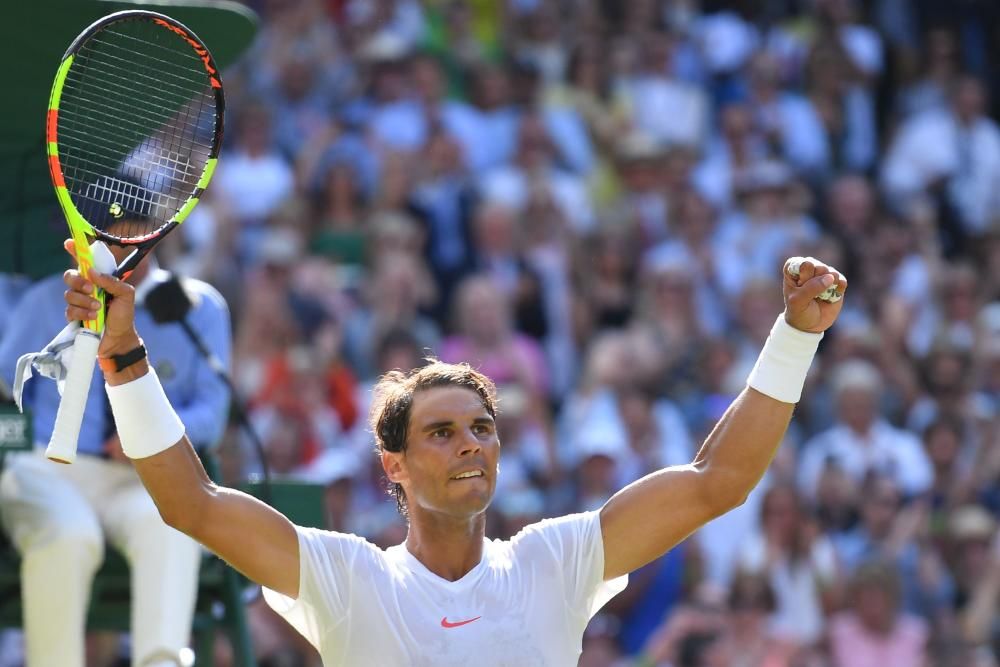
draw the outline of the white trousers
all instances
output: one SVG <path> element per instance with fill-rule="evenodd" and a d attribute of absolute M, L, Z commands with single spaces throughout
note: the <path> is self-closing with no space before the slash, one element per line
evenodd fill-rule
<path fill-rule="evenodd" d="M 22 601 L 27 667 L 83 667 L 86 611 L 93 577 L 103 559 L 105 539 L 124 554 L 130 566 L 132 591 L 131 612 L 133 667 L 177 664 L 162 657 L 176 654 L 189 643 L 201 550 L 193 540 L 166 525 L 131 465 L 82 455 L 71 465 L 53 464 L 39 451 L 8 455 L 0 481 L 0 520 L 22 557 Z"/>

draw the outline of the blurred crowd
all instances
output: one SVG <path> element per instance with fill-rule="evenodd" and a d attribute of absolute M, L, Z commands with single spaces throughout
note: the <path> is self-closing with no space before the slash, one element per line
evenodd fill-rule
<path fill-rule="evenodd" d="M 813 255 L 840 268 L 851 282 L 845 310 L 825 338 L 786 441 L 766 477 L 746 502 L 638 573 L 588 628 L 581 665 L 700 667 L 995 667 L 1000 646 L 1000 418 L 1000 128 L 1000 7 L 986 0 L 426 0 L 264 0 L 260 33 L 249 55 L 227 73 L 227 145 L 204 202 L 160 253 L 161 264 L 215 284 L 231 303 L 235 330 L 234 379 L 259 434 L 270 475 L 324 484 L 328 528 L 359 533 L 384 546 L 402 541 L 406 526 L 388 497 L 366 420 L 370 386 L 386 370 L 418 366 L 426 356 L 472 363 L 498 382 L 503 472 L 487 532 L 504 538 L 539 518 L 599 507 L 620 487 L 661 466 L 687 463 L 744 382 L 781 305 L 780 269 L 787 255 Z M 255 642 L 264 664 L 313 665 L 317 660 L 262 608 L 254 605 Z M 234 423 L 221 446 L 224 475 L 232 483 L 261 472 L 262 460 Z"/>

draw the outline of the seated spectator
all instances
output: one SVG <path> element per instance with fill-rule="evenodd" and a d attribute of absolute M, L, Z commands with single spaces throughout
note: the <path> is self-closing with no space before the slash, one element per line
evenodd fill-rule
<path fill-rule="evenodd" d="M 392 42 L 386 42 L 386 48 L 372 49 L 367 53 L 371 68 L 370 103 L 372 107 L 366 117 L 366 129 L 378 150 L 397 151 L 410 153 L 419 151 L 427 140 L 431 121 L 427 116 L 427 109 L 412 89 L 411 60 L 403 45 L 387 46 Z"/>
<path fill-rule="evenodd" d="M 514 329 L 510 301 L 489 276 L 475 275 L 466 279 L 459 288 L 456 298 L 455 323 L 457 332 L 441 342 L 440 359 L 450 363 L 467 362 L 496 381 L 498 385 L 516 383 L 524 388 L 532 401 L 544 399 L 548 392 L 549 373 L 542 351 L 537 342 Z"/>
<path fill-rule="evenodd" d="M 433 286 L 425 267 L 419 257 L 412 253 L 397 250 L 383 253 L 375 264 L 369 281 L 363 294 L 364 303 L 344 321 L 345 355 L 358 377 L 372 377 L 375 373 L 375 345 L 383 333 L 398 328 L 410 330 L 419 343 L 421 349 L 435 350 L 440 336 L 439 328 L 432 320 L 421 313 L 422 308 L 434 302 Z"/>
<path fill-rule="evenodd" d="M 955 613 L 980 627 L 965 630 L 974 630 L 975 640 L 982 641 L 989 637 L 995 638 L 992 622 L 996 617 L 997 606 L 1000 602 L 1000 581 L 996 578 L 1000 560 L 997 553 L 998 537 L 996 517 L 979 504 L 965 504 L 955 509 L 948 518 L 944 534 L 949 564 L 955 577 L 957 590 L 953 601 Z"/>
<path fill-rule="evenodd" d="M 661 349 L 656 361 L 660 363 L 658 382 L 665 394 L 678 401 L 686 400 L 695 389 L 700 348 L 710 332 L 697 307 L 702 304 L 697 297 L 704 285 L 697 280 L 698 273 L 685 257 L 659 258 L 658 263 L 647 267 L 641 280 L 641 296 L 638 326 Z"/>
<path fill-rule="evenodd" d="M 750 276 L 759 275 L 770 276 L 780 269 L 782 261 L 792 248 L 819 238 L 819 228 L 813 220 L 796 212 L 793 197 L 795 193 L 795 178 L 787 165 L 777 162 L 756 163 L 737 176 L 737 186 L 740 196 L 737 208 L 721 222 L 714 240 L 716 263 L 737 269 L 717 273 L 719 285 L 726 296 L 732 298 L 742 289 Z"/>
<path fill-rule="evenodd" d="M 629 111 L 623 98 L 613 90 L 609 66 L 602 50 L 603 44 L 596 40 L 588 40 L 579 44 L 570 55 L 565 82 L 547 88 L 546 108 L 570 108 L 580 115 L 588 130 L 590 139 L 599 154 L 607 155 L 613 153 L 615 145 L 629 126 Z M 611 174 L 603 173 L 598 178 L 610 178 Z"/>
<path fill-rule="evenodd" d="M 488 201 L 502 203 L 518 211 L 524 210 L 532 198 L 533 190 L 544 190 L 556 205 L 574 231 L 579 233 L 586 232 L 594 226 L 594 215 L 588 193 L 582 178 L 560 167 L 556 160 L 555 147 L 541 117 L 537 115 L 527 115 L 521 119 L 517 137 L 516 151 L 511 161 L 486 171 L 479 181 L 478 187 L 481 197 Z"/>
<path fill-rule="evenodd" d="M 835 43 L 817 44 L 810 55 L 805 78 L 808 100 L 819 120 L 824 132 L 823 156 L 812 168 L 813 175 L 822 178 L 839 171 L 866 172 L 874 166 L 878 144 L 876 133 L 875 104 L 871 93 L 864 85 L 845 48 Z"/>
<path fill-rule="evenodd" d="M 478 177 L 489 170 L 503 166 L 510 161 L 516 151 L 520 121 L 511 96 L 511 86 L 507 71 L 496 65 L 480 64 L 472 73 L 471 103 L 458 102 L 446 105 L 442 110 L 441 122 L 446 132 L 457 140 L 462 147 L 466 166 L 473 175 Z"/>
<path fill-rule="evenodd" d="M 889 477 L 870 472 L 860 489 L 860 522 L 852 531 L 834 536 L 833 541 L 840 561 L 848 573 L 857 572 L 866 562 L 878 560 L 893 568 L 899 578 L 898 605 L 908 613 L 919 615 L 929 620 L 936 620 L 950 603 L 955 586 L 933 546 L 924 543 L 921 538 L 929 531 L 930 506 L 925 500 L 914 501 L 904 507 L 898 487 Z"/>
<path fill-rule="evenodd" d="M 927 657 L 928 627 L 924 621 L 902 611 L 900 583 L 898 575 L 891 564 L 873 561 L 860 566 L 851 581 L 851 605 L 850 609 L 831 618 L 829 638 L 834 667 L 924 667 Z"/>
<path fill-rule="evenodd" d="M 957 420 L 964 427 L 963 454 L 967 460 L 975 456 L 978 449 L 991 440 L 993 429 L 992 423 L 996 414 L 994 406 L 983 396 L 973 390 L 973 358 L 967 349 L 944 344 L 934 348 L 919 367 L 923 391 L 909 411 L 906 424 L 912 432 L 920 433 L 936 419 L 943 418 Z"/>
<path fill-rule="evenodd" d="M 864 361 L 853 360 L 842 365 L 833 372 L 832 383 L 834 404 L 837 420 L 833 427 L 815 436 L 804 444 L 798 475 L 799 487 L 805 495 L 812 497 L 824 467 L 837 466 L 858 484 L 870 472 L 878 472 L 894 480 L 907 497 L 917 496 L 929 491 L 933 483 L 933 469 L 919 440 L 912 434 L 894 427 L 879 414 L 879 399 L 882 395 L 883 382 L 881 374 L 876 367 Z"/>
<path fill-rule="evenodd" d="M 603 211 L 603 217 L 629 237 L 634 238 L 641 249 L 649 248 L 669 238 L 670 234 L 670 205 L 665 187 L 667 158 L 670 149 L 665 144 L 646 134 L 638 132 L 630 132 L 619 139 L 615 145 L 613 154 L 617 171 L 617 192 L 612 204 Z"/>
<path fill-rule="evenodd" d="M 819 116 L 805 98 L 782 87 L 781 73 L 777 61 L 765 52 L 759 52 L 751 60 L 748 66 L 749 92 L 748 103 L 754 114 L 754 129 L 764 137 L 769 147 L 769 158 L 783 160 L 796 169 L 807 172 L 822 167 L 826 150 L 824 139 L 825 135 Z"/>
<path fill-rule="evenodd" d="M 948 105 L 949 90 L 959 75 L 961 70 L 959 37 L 950 25 L 931 26 L 925 35 L 923 47 L 919 55 L 921 62 L 916 81 L 900 87 L 895 106 L 895 115 L 905 120 L 930 111 L 946 109 Z"/>
<path fill-rule="evenodd" d="M 530 402 L 528 393 L 520 386 L 509 383 L 498 387 L 498 403 L 501 407 L 497 417 L 497 430 L 503 440 L 504 454 L 503 473 L 498 480 L 498 487 L 505 493 L 517 493 L 527 490 L 548 490 L 557 479 L 560 473 L 555 444 L 552 437 L 551 420 L 547 404 L 543 402 Z"/>
<path fill-rule="evenodd" d="M 793 486 L 779 485 L 767 490 L 762 506 L 759 531 L 743 544 L 738 561 L 738 571 L 758 574 L 766 577 L 774 591 L 776 603 L 772 623 L 773 632 L 784 641 L 807 647 L 816 644 L 822 639 L 826 613 L 835 604 L 839 571 L 833 546 L 826 537 L 817 533 L 811 519 L 803 512 L 800 499 Z"/>
<path fill-rule="evenodd" d="M 628 106 L 632 111 L 632 123 L 637 130 L 647 134 L 656 141 L 664 144 L 681 145 L 697 150 L 701 147 L 707 136 L 707 126 L 709 118 L 708 101 L 704 92 L 694 86 L 671 77 L 671 54 L 673 47 L 672 37 L 665 32 L 651 32 L 642 37 L 640 62 L 635 72 L 625 83 L 624 92 Z"/>
<path fill-rule="evenodd" d="M 609 226 L 598 229 L 587 239 L 574 271 L 576 279 L 574 295 L 586 319 L 587 334 L 593 335 L 607 329 L 618 329 L 627 325 L 633 316 L 637 268 L 631 260 L 633 253 L 632 244 L 628 235 L 617 229 Z"/>
<path fill-rule="evenodd" d="M 945 109 L 928 111 L 905 122 L 894 137 L 882 166 L 881 181 L 886 194 L 898 206 L 903 206 L 915 195 L 943 184 L 944 200 L 957 211 L 959 221 L 965 233 L 974 236 L 981 235 L 1000 210 L 1000 196 L 995 185 L 1000 176 L 1000 127 L 986 115 L 986 92 L 981 81 L 967 75 L 956 82 L 950 94 L 950 106 Z"/>
<path fill-rule="evenodd" d="M 752 165 L 767 159 L 771 155 L 764 135 L 755 127 L 752 108 L 745 101 L 730 101 L 721 106 L 718 112 L 718 129 L 708 142 L 701 161 L 694 173 L 694 183 L 711 200 L 712 204 L 724 210 L 731 204 L 735 194 L 737 176 Z"/>
<path fill-rule="evenodd" d="M 221 161 L 213 182 L 213 186 L 220 198 L 224 199 L 242 225 L 260 225 L 292 193 L 294 185 L 294 174 L 286 159 L 274 149 L 271 115 L 264 106 L 251 106 L 244 109 L 237 123 L 237 144 L 228 151 L 226 160 Z"/>
<path fill-rule="evenodd" d="M 795 644 L 776 636 L 769 623 L 771 616 L 776 610 L 776 597 L 766 577 L 742 572 L 733 579 L 728 592 L 727 603 L 729 614 L 729 629 L 727 635 L 727 644 L 731 653 L 727 667 L 783 667 L 791 663 L 792 655 L 797 652 Z"/>
<path fill-rule="evenodd" d="M 527 261 L 524 252 L 526 232 L 516 211 L 508 206 L 499 203 L 483 202 L 474 211 L 472 223 L 473 253 L 473 265 L 478 273 L 489 276 L 495 284 L 511 302 L 517 330 L 542 340 L 547 332 L 546 311 L 541 291 L 540 278 Z"/>

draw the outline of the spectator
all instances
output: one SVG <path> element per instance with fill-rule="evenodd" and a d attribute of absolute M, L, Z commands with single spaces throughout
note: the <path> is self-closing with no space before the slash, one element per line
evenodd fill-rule
<path fill-rule="evenodd" d="M 535 191 L 541 191 L 551 199 L 575 232 L 584 233 L 593 227 L 594 220 L 592 207 L 583 180 L 574 174 L 559 167 L 556 161 L 556 151 L 542 117 L 527 115 L 521 119 L 517 139 L 516 151 L 510 163 L 487 171 L 479 182 L 479 190 L 482 197 L 488 201 L 502 203 L 518 211 L 525 210 Z"/>
<path fill-rule="evenodd" d="M 222 162 L 214 180 L 215 187 L 244 226 L 259 226 L 292 193 L 294 181 L 291 168 L 282 156 L 275 151 L 272 132 L 272 115 L 263 106 L 250 106 L 243 111 L 237 125 L 237 143 L 230 152 L 228 159 Z"/>
<path fill-rule="evenodd" d="M 826 149 L 823 141 L 825 136 L 820 119 L 811 105 L 800 95 L 783 89 L 778 63 L 771 57 L 762 52 L 754 56 L 748 65 L 749 93 L 748 103 L 754 111 L 754 127 L 765 139 L 769 147 L 769 158 L 785 161 L 794 168 L 808 172 L 822 167 Z"/>
<path fill-rule="evenodd" d="M 899 206 L 905 206 L 907 199 L 929 188 L 940 188 L 944 203 L 953 208 L 963 231 L 970 236 L 979 236 L 1000 210 L 1000 200 L 994 185 L 1000 177 L 1000 127 L 986 116 L 987 100 L 983 82 L 971 76 L 965 76 L 956 81 L 951 91 L 949 107 L 939 110 L 931 110 L 914 117 L 902 125 L 894 138 L 882 168 L 881 181 L 887 195 Z"/>
<path fill-rule="evenodd" d="M 794 194 L 794 176 L 785 164 L 777 162 L 762 162 L 750 166 L 747 171 L 738 175 L 737 187 L 741 195 L 740 206 L 722 221 L 715 240 L 715 261 L 728 266 L 739 266 L 740 270 L 718 275 L 719 284 L 726 296 L 732 298 L 748 281 L 751 276 L 769 275 L 791 248 L 817 238 L 819 229 L 810 218 L 795 213 L 792 198 Z"/>
<path fill-rule="evenodd" d="M 853 66 L 849 53 L 831 43 L 814 47 L 807 64 L 806 77 L 809 102 L 823 127 L 825 143 L 823 161 L 817 164 L 816 175 L 821 177 L 835 171 L 851 171 L 866 172 L 873 167 L 878 143 L 876 135 L 874 101 L 871 94 L 854 75 Z"/>
<path fill-rule="evenodd" d="M 498 387 L 513 382 L 523 387 L 532 401 L 544 399 L 548 391 L 548 378 L 542 352 L 536 342 L 513 329 L 511 303 L 491 279 L 481 274 L 466 279 L 460 287 L 456 300 L 456 333 L 442 341 L 440 357 L 443 361 L 466 360 L 497 381 Z"/>
<path fill-rule="evenodd" d="M 831 621 L 830 639 L 833 664 L 837 667 L 881 667 L 887 664 L 902 667 L 920 667 L 926 664 L 928 632 L 926 624 L 919 619 L 901 611 L 901 596 L 899 579 L 892 565 L 872 561 L 860 567 L 851 582 L 852 604 L 851 610 L 838 615 Z"/>
<path fill-rule="evenodd" d="M 812 494 L 824 467 L 830 465 L 839 467 L 857 483 L 870 471 L 879 472 L 893 479 L 908 497 L 920 495 L 929 490 L 933 483 L 933 469 L 918 439 L 908 432 L 895 428 L 879 416 L 877 403 L 882 391 L 882 379 L 878 370 L 867 362 L 850 361 L 836 370 L 832 379 L 837 418 L 836 425 L 805 443 L 798 478 L 803 494 Z"/>
<path fill-rule="evenodd" d="M 709 117 L 708 102 L 703 92 L 696 87 L 680 81 L 671 76 L 671 59 L 674 46 L 671 36 L 664 32 L 648 32 L 642 38 L 640 46 L 640 60 L 635 71 L 625 84 L 625 93 L 628 106 L 632 109 L 632 123 L 637 130 L 648 135 L 655 141 L 662 144 L 685 146 L 696 150 L 701 147 L 707 135 L 707 124 Z"/>
<path fill-rule="evenodd" d="M 808 647 L 818 643 L 822 637 L 827 610 L 834 607 L 839 573 L 834 551 L 830 541 L 824 536 L 816 534 L 816 527 L 812 520 L 802 512 L 798 495 L 793 487 L 778 485 L 768 490 L 763 502 L 759 532 L 744 544 L 738 562 L 740 571 L 758 574 L 766 577 L 774 591 L 776 603 L 771 625 L 776 636 L 797 646 Z"/>
<path fill-rule="evenodd" d="M 853 530 L 834 539 L 838 557 L 848 573 L 859 572 L 866 562 L 878 560 L 892 567 L 899 579 L 899 588 L 896 603 L 907 612 L 933 621 L 946 609 L 953 595 L 953 584 L 936 552 L 926 544 L 925 535 L 929 528 L 929 505 L 925 500 L 916 501 L 904 506 L 898 487 L 891 479 L 877 473 L 870 473 L 860 488 L 860 523 Z"/>
<path fill-rule="evenodd" d="M 375 370 L 375 343 L 388 331 L 402 328 L 412 332 L 421 349 L 435 350 L 440 336 L 440 330 L 431 319 L 421 314 L 421 309 L 434 302 L 433 286 L 420 259 L 411 253 L 392 251 L 382 255 L 375 264 L 371 280 L 365 295 L 365 303 L 351 315 L 345 323 L 345 355 L 359 377 L 373 377 Z"/>

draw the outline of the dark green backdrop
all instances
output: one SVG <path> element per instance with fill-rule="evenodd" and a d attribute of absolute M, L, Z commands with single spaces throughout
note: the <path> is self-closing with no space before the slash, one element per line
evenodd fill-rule
<path fill-rule="evenodd" d="M 60 241 L 67 236 L 66 225 L 58 208 L 48 174 L 44 147 L 44 121 L 52 79 L 64 52 L 74 38 L 88 25 L 104 15 L 124 9 L 144 8 L 170 15 L 188 26 L 204 40 L 222 70 L 233 62 L 249 47 L 257 28 L 256 14 L 242 5 L 225 0 L 201 2 L 193 1 L 136 2 L 97 0 L 1 0 L 0 5 L 0 25 L 5 26 L 5 38 L 0 41 L 0 60 L 3 64 L 0 127 L 0 272 L 26 274 L 34 279 L 60 269 L 66 264 Z"/>

